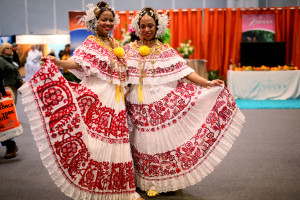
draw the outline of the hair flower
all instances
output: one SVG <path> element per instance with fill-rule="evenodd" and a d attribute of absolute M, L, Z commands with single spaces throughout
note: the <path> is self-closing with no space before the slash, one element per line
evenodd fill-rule
<path fill-rule="evenodd" d="M 115 48 L 114 49 L 114 54 L 119 58 L 120 58 L 124 57 L 125 53 L 124 49 L 121 47 L 117 47 Z"/>
<path fill-rule="evenodd" d="M 139 48 L 139 53 L 143 56 L 147 56 L 150 52 L 150 51 L 149 47 L 148 47 L 144 45 Z"/>
<path fill-rule="evenodd" d="M 98 18 L 100 14 L 100 10 L 98 6 L 91 3 L 90 2 L 87 6 L 86 14 L 80 19 L 79 23 L 85 23 L 85 25 L 88 31 L 91 31 L 92 33 L 96 33 L 99 22 Z M 110 5 L 106 5 L 105 7 L 114 14 L 114 29 L 119 25 L 120 21 L 119 15 L 115 13 L 114 9 L 110 7 L 108 6 Z"/>

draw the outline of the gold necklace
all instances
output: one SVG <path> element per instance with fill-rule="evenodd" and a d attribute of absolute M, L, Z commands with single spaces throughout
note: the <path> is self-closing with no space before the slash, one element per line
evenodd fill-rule
<path fill-rule="evenodd" d="M 123 50 L 121 47 L 116 47 L 115 49 L 115 45 L 112 43 L 113 42 L 109 40 L 110 43 L 112 47 L 108 46 L 104 40 L 100 37 L 98 37 L 100 41 L 108 50 L 110 55 L 111 61 L 111 73 L 113 73 L 113 70 L 116 66 L 115 59 L 114 61 L 113 54 L 115 54 L 117 59 L 119 62 L 118 64 L 117 62 L 118 70 L 119 68 L 118 72 L 120 72 L 120 69 L 122 69 L 122 67 L 123 65 L 124 66 L 125 69 L 122 71 L 125 72 L 127 67 L 126 62 L 125 64 L 121 58 L 125 55 L 121 56 L 118 56 L 114 50 L 118 48 L 121 48 Z M 120 62 L 122 64 L 122 65 L 120 68 Z M 126 75 L 125 77 L 125 81 L 127 79 Z M 120 79 L 121 81 L 121 77 L 119 77 Z M 112 38 L 111 38 L 112 40 L 114 39 Z"/>
<path fill-rule="evenodd" d="M 112 42 L 113 38 L 108 38 L 109 42 L 112 47 L 108 46 L 104 40 L 100 37 L 96 35 L 96 39 L 99 39 L 99 41 L 108 51 L 110 55 L 111 62 L 111 66 L 110 70 L 111 74 L 111 83 L 113 83 L 113 73 L 115 68 L 120 81 L 120 86 L 116 84 L 116 98 L 119 103 L 120 100 L 119 93 L 121 90 L 121 94 L 124 102 L 125 100 L 124 96 L 123 85 L 122 77 L 124 74 L 124 81 L 127 81 L 127 77 L 126 70 L 127 66 L 126 63 L 123 62 L 121 58 L 125 55 L 123 54 L 122 56 L 118 56 L 115 50 L 121 50 L 117 48 L 121 48 L 124 51 L 121 47 L 116 47 L 115 49 L 115 45 Z M 117 64 L 114 59 L 113 54 L 115 54 L 118 61 Z M 123 66 L 125 67 L 122 67 Z"/>
<path fill-rule="evenodd" d="M 154 76 L 154 66 L 155 62 L 154 57 L 154 53 L 156 49 L 156 45 L 157 47 L 159 44 L 159 42 L 157 38 L 151 50 L 146 50 L 147 47 L 148 49 L 150 48 L 145 45 L 144 46 L 144 42 L 142 39 L 142 46 L 140 48 L 139 66 L 140 76 L 140 82 L 142 85 L 142 78 L 146 76 L 145 69 L 146 58 L 149 54 L 151 57 L 152 74 L 153 78 Z M 150 52 L 147 54 L 142 54 L 144 53 L 140 51 L 143 47 L 145 50 L 145 51 Z M 143 56 L 144 63 L 142 63 L 142 58 Z"/>
<path fill-rule="evenodd" d="M 145 46 L 143 40 L 142 41 L 142 45 L 139 50 L 140 54 L 139 61 L 139 79 L 138 90 L 139 102 L 143 103 L 143 92 L 142 88 L 143 84 L 143 78 L 147 76 L 147 75 L 145 71 L 145 66 L 147 59 L 146 57 L 149 55 L 151 56 L 152 75 L 153 78 L 154 76 L 154 64 L 155 62 L 154 57 L 154 53 L 156 49 L 156 46 L 160 45 L 157 39 L 156 40 L 153 47 L 149 51 L 149 47 Z M 142 58 L 143 56 L 143 60 L 142 62 Z M 143 53 L 144 50 L 144 55 Z"/>

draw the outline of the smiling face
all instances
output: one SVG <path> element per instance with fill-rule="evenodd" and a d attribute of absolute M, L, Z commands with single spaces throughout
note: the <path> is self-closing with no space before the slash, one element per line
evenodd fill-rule
<path fill-rule="evenodd" d="M 151 39 L 155 38 L 157 27 L 155 21 L 152 17 L 147 14 L 146 14 L 141 18 L 140 23 L 140 27 L 141 33 L 143 38 L 147 40 L 151 40 Z"/>
<path fill-rule="evenodd" d="M 99 22 L 97 28 L 98 34 L 106 36 L 113 30 L 114 26 L 114 18 L 112 12 L 108 11 L 104 11 L 104 12 L 100 14 L 99 18 Z"/>

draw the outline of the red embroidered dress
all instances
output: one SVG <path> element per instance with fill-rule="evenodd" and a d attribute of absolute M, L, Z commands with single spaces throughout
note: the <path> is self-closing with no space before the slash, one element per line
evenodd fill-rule
<path fill-rule="evenodd" d="M 157 192 L 175 191 L 197 183 L 214 170 L 230 149 L 235 139 L 239 134 L 245 118 L 237 106 L 233 98 L 225 87 L 214 87 L 209 89 L 200 87 L 180 80 L 195 70 L 186 65 L 186 61 L 180 57 L 176 50 L 167 45 L 158 46 L 155 50 L 153 55 L 149 55 L 141 59 L 139 52 L 139 46 L 136 42 L 128 44 L 124 49 L 128 56 L 127 64 L 128 66 L 128 82 L 132 84 L 130 91 L 126 98 L 127 111 L 129 116 L 130 142 L 133 156 L 137 186 L 143 190 L 148 190 L 154 186 Z M 146 61 L 144 73 L 142 93 L 143 97 L 143 103 L 139 102 L 138 84 L 140 83 L 141 68 L 139 62 L 143 64 L 146 58 Z"/>
<path fill-rule="evenodd" d="M 116 94 L 116 85 L 120 85 L 120 81 L 124 81 L 126 69 L 111 68 L 111 58 L 115 60 L 116 66 L 120 64 L 115 55 L 111 56 L 108 49 L 94 36 L 90 36 L 74 51 L 74 55 L 70 58 L 82 67 L 71 71 L 83 80 L 80 84 L 69 82 L 63 77 L 55 65 L 47 60 L 43 67 L 21 89 L 23 102 L 31 123 L 31 129 L 40 152 L 41 158 L 51 177 L 66 195 L 75 199 L 97 199 L 134 200 L 140 197 L 135 191 L 135 184 L 132 158 L 130 150 L 126 112 L 124 100 L 117 101 L 116 96 L 122 94 Z"/>

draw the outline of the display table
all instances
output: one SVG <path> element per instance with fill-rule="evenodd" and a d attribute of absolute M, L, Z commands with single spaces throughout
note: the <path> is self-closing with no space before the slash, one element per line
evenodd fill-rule
<path fill-rule="evenodd" d="M 227 86 L 229 90 L 235 99 L 254 99 L 259 100 L 272 99 L 281 100 L 294 98 L 300 98 L 300 70 L 280 71 L 234 71 L 228 70 L 227 75 Z"/>
<path fill-rule="evenodd" d="M 205 65 L 206 61 L 207 60 L 193 59 L 187 59 L 187 65 L 195 70 L 195 72 L 201 76 L 202 77 L 207 79 L 206 64 Z"/>

